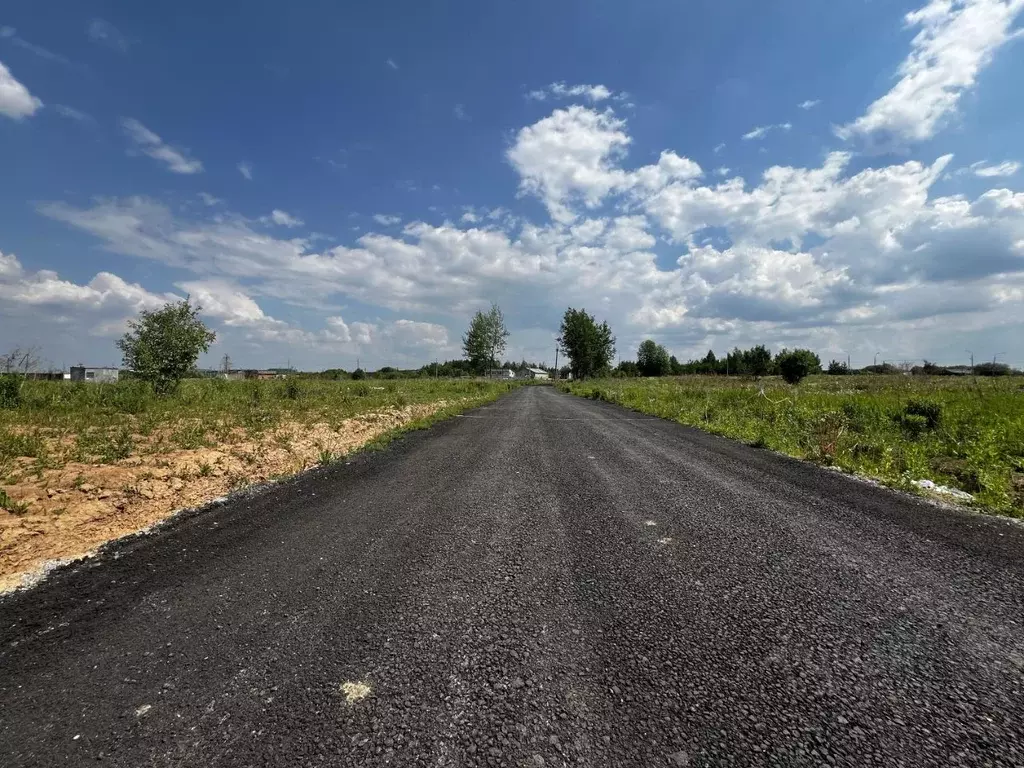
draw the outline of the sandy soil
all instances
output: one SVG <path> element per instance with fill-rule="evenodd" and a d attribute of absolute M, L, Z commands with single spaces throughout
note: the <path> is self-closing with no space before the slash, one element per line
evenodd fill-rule
<path fill-rule="evenodd" d="M 60 468 L 29 475 L 3 488 L 11 499 L 28 507 L 21 515 L 0 510 L 0 593 L 30 582 L 51 563 L 83 557 L 103 543 L 146 528 L 168 517 L 177 510 L 197 506 L 250 484 L 295 474 L 319 463 L 323 450 L 337 457 L 361 447 L 387 431 L 432 414 L 450 403 L 442 401 L 359 415 L 344 421 L 336 428 L 324 423 L 286 423 L 254 440 L 240 431 L 221 447 L 158 453 L 141 452 L 114 464 L 69 463 Z"/>

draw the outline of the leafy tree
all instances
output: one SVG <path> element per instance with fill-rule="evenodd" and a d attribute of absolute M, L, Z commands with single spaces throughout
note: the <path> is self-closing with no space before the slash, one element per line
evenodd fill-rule
<path fill-rule="evenodd" d="M 698 368 L 698 372 L 712 374 L 717 372 L 718 368 L 719 362 L 713 351 L 709 349 L 707 354 L 700 362 Z"/>
<path fill-rule="evenodd" d="M 665 348 L 649 338 L 640 344 L 637 356 L 637 366 L 642 376 L 661 376 L 670 373 L 670 364 L 668 352 Z"/>
<path fill-rule="evenodd" d="M 821 369 L 820 358 L 814 353 L 809 350 L 803 349 L 787 350 L 783 349 L 777 356 L 775 362 L 778 369 L 785 381 L 791 384 L 797 384 L 805 377 L 814 373 L 820 373 Z"/>
<path fill-rule="evenodd" d="M 475 314 L 463 339 L 463 347 L 466 358 L 476 373 L 483 373 L 489 368 L 497 367 L 499 358 L 505 351 L 507 337 L 510 335 L 505 326 L 503 315 L 498 305 L 494 304 L 488 312 L 479 311 Z"/>
<path fill-rule="evenodd" d="M 366 378 L 366 372 L 361 368 L 357 368 L 352 372 L 351 377 L 352 380 L 362 380 Z"/>
<path fill-rule="evenodd" d="M 677 376 L 682 374 L 684 370 L 683 366 L 675 356 L 671 356 L 669 360 L 670 367 L 670 371 L 671 375 Z"/>
<path fill-rule="evenodd" d="M 558 342 L 570 361 L 570 369 L 574 379 L 582 379 L 604 372 L 609 366 L 615 352 L 615 340 L 606 321 L 598 325 L 595 319 L 583 309 L 579 310 L 568 308 L 565 313 L 561 326 Z"/>
<path fill-rule="evenodd" d="M 637 363 L 633 361 L 621 360 L 615 370 L 616 374 L 623 377 L 635 377 L 640 375 Z"/>
<path fill-rule="evenodd" d="M 772 367 L 772 357 L 770 352 L 765 345 L 759 345 L 742 352 L 744 372 L 748 373 L 758 378 L 768 375 L 771 371 Z"/>
<path fill-rule="evenodd" d="M 182 379 L 192 371 L 200 353 L 207 351 L 217 336 L 198 317 L 202 306 L 190 304 L 190 298 L 183 301 L 169 303 L 159 310 L 143 310 L 137 319 L 129 321 L 129 330 L 116 344 L 122 352 L 125 366 L 139 378 L 150 383 L 158 394 L 168 394 L 174 391 Z"/>
<path fill-rule="evenodd" d="M 1013 372 L 1010 366 L 1004 363 L 992 362 L 986 362 L 975 366 L 974 371 L 977 375 L 984 376 L 1000 376 L 1009 375 Z"/>
<path fill-rule="evenodd" d="M 830 361 L 827 371 L 828 374 L 833 375 L 849 375 L 850 370 L 846 362 L 833 360 Z"/>

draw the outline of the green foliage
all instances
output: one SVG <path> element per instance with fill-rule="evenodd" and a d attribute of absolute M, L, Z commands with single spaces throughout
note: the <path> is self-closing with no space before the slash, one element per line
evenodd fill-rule
<path fill-rule="evenodd" d="M 613 372 L 613 375 L 621 377 L 635 377 L 640 375 L 640 370 L 637 363 L 633 361 L 621 360 Z"/>
<path fill-rule="evenodd" d="M 21 377 L 13 375 L 0 375 L 0 408 L 5 409 L 11 409 L 19 407 L 21 403 L 21 387 L 22 381 Z"/>
<path fill-rule="evenodd" d="M 27 504 L 16 502 L 2 489 L 0 489 L 0 509 L 7 511 L 12 514 L 20 516 L 28 512 L 29 508 Z"/>
<path fill-rule="evenodd" d="M 606 321 L 598 325 L 595 319 L 583 309 L 579 310 L 568 308 L 565 313 L 560 329 L 559 344 L 570 361 L 570 370 L 574 379 L 584 379 L 607 371 L 615 352 L 615 340 Z"/>
<path fill-rule="evenodd" d="M 637 355 L 637 367 L 641 375 L 648 377 L 668 375 L 671 371 L 670 359 L 666 349 L 649 338 L 640 344 Z"/>
<path fill-rule="evenodd" d="M 932 401 L 922 400 L 909 400 L 904 409 L 904 413 L 908 415 L 916 415 L 924 418 L 928 429 L 935 429 L 940 426 L 942 419 L 943 408 L 941 403 Z"/>
<path fill-rule="evenodd" d="M 486 312 L 478 311 L 471 320 L 470 326 L 463 338 L 463 349 L 466 358 L 475 372 L 481 374 L 490 368 L 497 367 L 506 347 L 506 341 L 509 334 L 504 322 L 503 315 L 496 303 Z"/>
<path fill-rule="evenodd" d="M 851 372 L 847 363 L 844 362 L 833 360 L 830 361 L 827 371 L 828 375 L 849 375 Z"/>
<path fill-rule="evenodd" d="M 362 380 L 366 378 L 366 374 L 364 370 L 359 367 L 352 372 L 351 377 L 352 380 L 358 381 Z"/>
<path fill-rule="evenodd" d="M 817 355 L 807 349 L 784 350 L 775 357 L 775 364 L 779 372 L 785 381 L 790 384 L 797 384 L 809 375 L 821 372 L 820 360 Z"/>
<path fill-rule="evenodd" d="M 192 304 L 187 300 L 167 304 L 160 310 L 143 310 L 137 319 L 129 321 L 129 330 L 116 344 L 122 352 L 125 365 L 141 380 L 150 383 L 158 395 L 169 395 L 193 369 L 200 353 L 208 351 L 216 336 L 199 318 L 200 306 Z"/>
<path fill-rule="evenodd" d="M 972 493 L 981 507 L 1024 518 L 1024 400 L 1015 381 L 1006 378 L 875 376 L 840 377 L 812 375 L 803 381 L 797 393 L 778 380 L 751 381 L 740 378 L 691 376 L 674 379 L 616 379 L 559 383 L 560 387 L 577 395 L 609 401 L 780 452 L 876 478 L 896 487 L 914 490 L 911 480 L 927 479 Z"/>
<path fill-rule="evenodd" d="M 289 400 L 297 400 L 301 395 L 302 389 L 298 381 L 293 378 L 287 379 L 282 389 L 282 397 Z"/>
<path fill-rule="evenodd" d="M 767 347 L 763 345 L 758 345 L 744 352 L 742 358 L 742 365 L 746 372 L 756 377 L 762 377 L 767 375 L 771 372 L 772 362 L 771 354 Z"/>
<path fill-rule="evenodd" d="M 1009 375 L 1013 372 L 1010 366 L 1006 364 L 993 361 L 979 364 L 974 367 L 974 374 L 981 376 L 1005 376 Z"/>

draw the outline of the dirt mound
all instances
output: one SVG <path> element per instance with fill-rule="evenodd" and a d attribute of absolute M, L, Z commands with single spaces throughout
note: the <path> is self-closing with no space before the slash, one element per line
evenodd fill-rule
<path fill-rule="evenodd" d="M 247 485 L 292 475 L 326 460 L 344 456 L 390 430 L 428 416 L 449 405 L 447 400 L 370 413 L 342 421 L 336 428 L 325 423 L 285 423 L 255 439 L 240 431 L 219 447 L 148 454 L 143 452 L 113 464 L 67 463 L 64 467 L 26 474 L 3 489 L 20 512 L 0 511 L 0 593 L 30 582 L 34 574 L 52 561 L 73 559 L 86 555 L 104 542 L 147 528 L 172 514 L 175 510 L 197 506 Z"/>

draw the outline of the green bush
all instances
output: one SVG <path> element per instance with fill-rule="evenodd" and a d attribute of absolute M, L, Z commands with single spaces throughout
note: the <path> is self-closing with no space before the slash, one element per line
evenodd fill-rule
<path fill-rule="evenodd" d="M 928 429 L 933 430 L 937 428 L 940 424 L 942 419 L 942 407 L 941 403 L 931 401 L 919 400 L 911 400 L 907 404 L 904 410 L 905 415 L 912 415 L 924 417 L 927 422 Z"/>
<path fill-rule="evenodd" d="M 820 361 L 817 355 L 808 350 L 800 349 L 790 351 L 784 350 L 777 355 L 775 361 L 779 371 L 785 381 L 790 384 L 797 384 L 809 375 L 820 372 L 821 368 Z"/>
<path fill-rule="evenodd" d="M 11 409 L 19 407 L 21 403 L 21 378 L 11 375 L 2 375 L 0 378 L 0 408 Z"/>
<path fill-rule="evenodd" d="M 927 417 L 917 414 L 900 413 L 896 415 L 895 420 L 909 439 L 916 439 L 927 432 L 930 429 Z"/>

